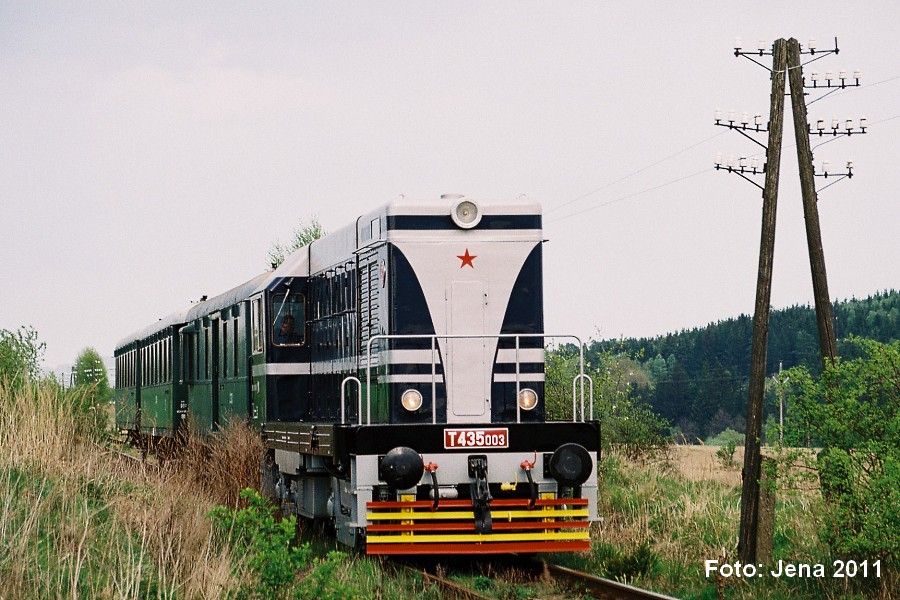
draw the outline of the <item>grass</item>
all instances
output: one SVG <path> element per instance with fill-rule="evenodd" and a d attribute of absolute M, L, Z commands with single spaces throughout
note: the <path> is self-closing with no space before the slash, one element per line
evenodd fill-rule
<path fill-rule="evenodd" d="M 0 598 L 191 598 L 254 597 L 258 582 L 247 548 L 217 531 L 209 515 L 215 506 L 237 507 L 240 488 L 257 483 L 260 443 L 256 433 L 236 426 L 211 441 L 193 437 L 178 458 L 159 469 L 132 464 L 105 450 L 98 426 L 105 418 L 79 395 L 46 384 L 14 389 L 0 383 Z M 741 448 L 736 467 L 723 467 L 712 447 L 681 447 L 669 463 L 639 465 L 612 454 L 601 461 L 600 511 L 605 520 L 594 527 L 591 553 L 554 557 L 559 563 L 684 598 L 842 598 L 869 595 L 890 599 L 896 576 L 887 572 L 880 587 L 832 579 L 707 580 L 703 573 L 703 559 L 734 560 L 739 506 Z M 380 560 L 338 552 L 333 540 L 307 536 L 300 543 L 309 544 L 309 559 L 275 595 L 286 598 L 387 598 L 440 598 L 440 593 L 412 575 L 387 569 Z M 793 562 L 832 562 L 818 536 L 821 499 L 816 489 L 779 490 L 776 508 L 775 557 Z M 567 597 L 548 582 L 534 582 L 486 563 L 457 578 L 491 597 L 504 599 Z"/>
<path fill-rule="evenodd" d="M 214 501 L 196 493 L 181 476 L 149 472 L 123 463 L 110 454 L 99 451 L 87 430 L 91 422 L 80 408 L 81 398 L 48 385 L 15 390 L 0 382 L 0 486 L 0 598 L 113 598 L 216 597 L 240 577 L 240 560 L 228 549 L 214 544 L 206 515 Z"/>
<path fill-rule="evenodd" d="M 734 467 L 726 467 L 715 457 L 716 447 L 689 446 L 676 448 L 673 459 L 666 463 L 638 465 L 613 454 L 602 460 L 599 509 L 604 521 L 593 530 L 592 552 L 582 555 L 560 555 L 558 561 L 569 566 L 683 598 L 805 598 L 892 597 L 891 584 L 897 582 L 892 573 L 880 581 L 851 582 L 830 578 L 832 558 L 818 536 L 822 501 L 817 489 L 781 489 L 777 491 L 774 558 L 794 563 L 824 563 L 829 577 L 802 579 L 766 578 L 717 580 L 704 577 L 704 559 L 735 562 L 740 500 L 740 462 Z M 740 459 L 743 449 L 739 448 L 736 456 Z"/>
<path fill-rule="evenodd" d="M 217 505 L 236 506 L 240 489 L 258 482 L 259 437 L 246 428 L 234 426 L 213 441 L 191 438 L 184 453 L 161 469 L 125 461 L 103 448 L 96 409 L 86 408 L 85 398 L 77 392 L 64 392 L 52 384 L 14 388 L 0 381 L 0 523 L 0 595 L 1 599 L 68 598 L 193 598 L 254 597 L 255 578 L 249 568 L 246 548 L 223 542 L 208 515 Z M 379 598 L 394 599 L 438 597 L 408 575 L 386 572 L 376 560 L 332 552 L 333 545 L 317 543 L 306 566 L 280 592 L 284 598 Z"/>

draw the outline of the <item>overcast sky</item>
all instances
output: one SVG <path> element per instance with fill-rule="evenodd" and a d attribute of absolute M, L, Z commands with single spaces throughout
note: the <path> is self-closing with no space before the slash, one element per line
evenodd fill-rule
<path fill-rule="evenodd" d="M 862 69 L 864 88 L 837 93 L 810 106 L 810 118 L 869 118 L 870 134 L 836 141 L 814 152 L 837 167 L 852 157 L 857 175 L 821 193 L 820 214 L 831 296 L 843 298 L 900 286 L 898 140 L 900 136 L 900 2 L 514 3 L 413 2 L 200 4 L 118 3 L 93 5 L 0 2 L 0 329 L 32 324 L 47 343 L 46 367 L 68 362 L 87 344 L 109 356 L 117 339 L 204 294 L 214 295 L 264 270 L 270 242 L 287 238 L 298 219 L 316 214 L 330 230 L 395 197 L 438 198 L 441 193 L 462 193 L 474 198 L 513 199 L 522 194 L 543 203 L 545 212 L 545 300 L 547 329 L 604 337 L 653 335 L 753 311 L 759 243 L 761 192 L 735 176 L 711 170 L 715 153 L 756 154 L 754 144 L 711 123 L 716 107 L 768 114 L 769 73 L 732 53 L 736 35 L 749 46 L 778 37 L 816 38 L 822 48 L 837 34 L 841 52 L 806 69 Z M 812 295 L 790 116 L 786 119 L 772 305 L 811 301 Z"/>

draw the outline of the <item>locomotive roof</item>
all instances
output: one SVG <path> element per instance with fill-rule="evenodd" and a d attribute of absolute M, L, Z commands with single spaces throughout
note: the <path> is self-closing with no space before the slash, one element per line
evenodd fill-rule
<path fill-rule="evenodd" d="M 367 225 L 375 218 L 400 215 L 449 215 L 453 205 L 464 197 L 454 197 L 430 201 L 399 199 L 383 205 L 368 213 L 360 216 L 352 223 L 331 233 L 291 253 L 277 269 L 265 272 L 221 294 L 164 317 L 152 324 L 134 332 L 117 342 L 116 349 L 158 333 L 173 325 L 181 325 L 231 306 L 259 292 L 270 288 L 289 277 L 304 277 L 335 265 L 342 261 L 350 258 L 359 247 L 359 227 Z M 535 215 L 542 213 L 540 203 L 524 199 L 513 202 L 486 201 L 475 199 L 484 214 L 524 214 Z M 388 236 L 386 231 L 381 231 L 381 240 Z"/>
<path fill-rule="evenodd" d="M 383 205 L 361 216 L 357 221 L 364 223 L 366 218 L 373 218 L 377 216 L 398 215 L 449 215 L 454 205 L 463 200 L 470 200 L 477 203 L 483 214 L 541 214 L 542 208 L 541 203 L 524 198 L 520 198 L 515 201 L 495 201 L 454 195 L 454 198 L 443 198 L 436 200 L 419 200 L 400 198 Z"/>
<path fill-rule="evenodd" d="M 262 273 L 247 281 L 225 292 L 207 300 L 193 305 L 186 313 L 186 322 L 192 321 L 236 304 L 250 296 L 259 286 L 262 281 L 270 279 L 273 275 L 272 271 Z"/>

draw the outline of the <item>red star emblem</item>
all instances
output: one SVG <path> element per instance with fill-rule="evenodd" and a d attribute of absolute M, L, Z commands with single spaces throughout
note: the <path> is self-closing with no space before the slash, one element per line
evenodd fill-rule
<path fill-rule="evenodd" d="M 456 255 L 461 261 L 460 269 L 468 265 L 470 267 L 474 269 L 473 261 L 478 255 L 471 255 L 466 247 L 464 255 Z"/>

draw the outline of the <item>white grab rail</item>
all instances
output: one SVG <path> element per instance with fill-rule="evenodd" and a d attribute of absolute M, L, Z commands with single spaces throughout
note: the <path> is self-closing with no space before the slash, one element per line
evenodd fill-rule
<path fill-rule="evenodd" d="M 346 384 L 349 382 L 355 382 L 357 386 L 358 421 L 359 426 L 362 424 L 362 385 L 360 380 L 354 376 L 348 376 L 342 380 L 340 389 L 341 397 L 341 423 L 344 424 L 346 422 L 345 417 L 345 394 Z"/>
<path fill-rule="evenodd" d="M 371 424 L 371 379 L 372 347 L 374 342 L 382 340 L 430 340 L 432 361 L 431 383 L 432 391 L 432 424 L 436 423 L 436 339 L 515 339 L 516 391 L 517 423 L 521 421 L 521 409 L 518 403 L 518 396 L 521 389 L 519 355 L 521 338 L 539 338 L 543 339 L 554 338 L 574 339 L 579 345 L 579 372 L 573 380 L 572 393 L 573 409 L 572 422 L 579 421 L 576 406 L 576 385 L 580 384 L 581 421 L 585 421 L 584 404 L 584 395 L 585 380 L 589 382 L 590 418 L 593 419 L 593 383 L 591 378 L 584 373 L 584 345 L 579 337 L 571 334 L 556 334 L 532 333 L 530 334 L 378 334 L 367 339 L 365 368 L 366 372 L 366 425 Z M 343 409 L 343 383 L 342 381 L 342 411 Z M 362 417 L 360 405 L 360 425 Z"/>

